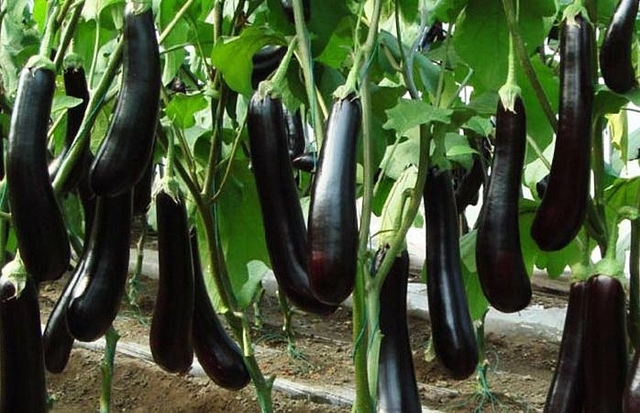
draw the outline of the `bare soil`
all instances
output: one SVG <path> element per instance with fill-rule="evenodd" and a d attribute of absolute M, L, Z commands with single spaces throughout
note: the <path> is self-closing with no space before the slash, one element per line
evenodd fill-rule
<path fill-rule="evenodd" d="M 425 356 L 429 337 L 429 323 L 425 320 L 410 318 L 409 323 L 415 370 L 423 406 L 446 412 L 541 412 L 557 356 L 558 344 L 536 339 L 491 335 L 486 336 L 486 352 L 488 360 L 487 386 L 481 386 L 476 376 L 460 381 L 450 379 L 435 360 L 427 361 Z M 271 374 L 301 383 L 330 385 L 353 388 L 353 368 L 351 358 L 351 311 L 342 307 L 327 319 L 301 314 L 294 317 L 297 353 L 293 355 L 287 351 L 287 343 L 281 335 L 281 319 L 276 300 L 265 296 L 261 304 L 263 326 L 254 328 L 253 337 L 259 348 L 257 358 L 265 375 Z M 112 412 L 260 412 L 251 384 L 237 393 L 221 389 L 206 378 L 168 374 L 150 362 L 117 354 L 113 384 Z M 54 412 L 67 413 L 98 411 L 101 382 L 100 364 L 102 352 L 75 347 L 66 370 L 61 374 L 47 376 Z M 139 311 L 125 303 L 114 325 L 123 342 L 147 344 L 149 319 L 152 311 L 157 281 L 143 277 L 139 292 Z M 274 391 L 274 409 L 278 412 L 350 412 L 350 406 L 333 406 L 307 398 L 295 399 L 280 391 Z M 65 278 L 55 283 L 44 285 L 41 290 L 41 310 L 44 323 L 65 282 Z M 562 305 L 567 298 L 561 293 L 536 291 L 535 300 L 547 306 Z"/>

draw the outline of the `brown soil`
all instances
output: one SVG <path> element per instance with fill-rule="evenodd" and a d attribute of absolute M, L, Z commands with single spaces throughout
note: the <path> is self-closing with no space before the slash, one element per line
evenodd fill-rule
<path fill-rule="evenodd" d="M 483 393 L 475 377 L 460 381 L 451 380 L 435 361 L 425 361 L 429 329 L 428 321 L 411 318 L 409 322 L 415 369 L 423 405 L 446 412 L 533 412 L 541 410 L 554 367 L 558 344 L 536 339 L 487 335 L 486 340 L 487 355 L 489 363 L 487 379 L 493 394 Z M 287 344 L 280 334 L 281 320 L 275 298 L 265 297 L 262 304 L 263 326 L 254 330 L 254 338 L 259 348 L 257 358 L 265 375 L 271 374 L 301 383 L 329 385 L 353 388 L 353 368 L 351 360 L 351 312 L 343 307 L 327 319 L 299 314 L 294 317 L 298 356 L 293 358 L 287 351 Z M 205 378 L 167 374 L 150 362 L 117 354 L 115 364 L 112 404 L 113 412 L 260 412 L 252 386 L 237 392 L 223 390 Z M 48 386 L 53 402 L 53 412 L 68 413 L 97 411 L 99 406 L 101 352 L 75 347 L 65 372 L 58 375 L 48 375 Z M 114 325 L 121 336 L 121 341 L 147 344 L 148 324 L 155 294 L 155 281 L 143 277 L 139 295 L 140 313 L 125 303 Z M 279 391 L 274 391 L 274 410 L 278 412 L 350 412 L 349 406 L 334 406 L 305 399 L 295 399 Z M 43 324 L 64 283 L 65 279 L 46 285 L 41 290 L 41 306 Z M 535 299 L 546 306 L 563 304 L 565 297 L 538 293 Z"/>

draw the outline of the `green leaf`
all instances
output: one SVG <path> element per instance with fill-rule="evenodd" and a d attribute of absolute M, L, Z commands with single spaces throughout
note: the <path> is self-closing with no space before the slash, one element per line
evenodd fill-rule
<path fill-rule="evenodd" d="M 211 54 L 211 59 L 212 63 L 222 74 L 227 84 L 234 90 L 244 95 L 248 96 L 252 94 L 253 90 L 251 84 L 251 73 L 253 68 L 252 57 L 262 47 L 269 44 L 275 45 L 282 44 L 286 44 L 285 40 L 273 32 L 265 28 L 255 27 L 250 28 L 243 30 L 240 36 L 223 38 L 216 43 L 213 48 Z"/>
<path fill-rule="evenodd" d="M 352 16 L 344 0 L 310 0 L 310 9 L 311 20 L 308 22 L 307 27 L 310 33 L 312 53 L 313 56 L 319 56 L 328 46 L 329 40 L 338 26 L 342 22 L 343 18 Z"/>
<path fill-rule="evenodd" d="M 115 5 L 124 5 L 125 1 L 123 0 L 87 0 L 83 8 L 82 15 L 85 20 L 96 20 L 100 17 L 101 13 L 105 10 L 110 6 Z"/>
<path fill-rule="evenodd" d="M 638 128 L 629 134 L 628 143 L 628 155 L 627 160 L 634 160 L 640 158 L 640 128 Z"/>
<path fill-rule="evenodd" d="M 614 147 L 620 151 L 621 159 L 625 160 L 628 159 L 628 140 L 629 136 L 628 131 L 628 127 L 627 112 L 623 110 L 619 112 L 606 115 L 609 126 L 610 136 L 610 140 Z"/>
<path fill-rule="evenodd" d="M 381 163 L 384 167 L 384 171 L 386 176 L 396 181 L 401 175 L 407 165 L 419 165 L 419 141 L 417 137 L 403 141 L 393 148 L 393 146 L 389 146 Z"/>
<path fill-rule="evenodd" d="M 596 91 L 593 106 L 594 117 L 611 113 L 617 113 L 627 104 L 628 100 L 624 95 L 620 95 L 612 92 L 608 89 L 603 87 Z"/>
<path fill-rule="evenodd" d="M 347 62 L 351 61 L 350 56 L 352 52 L 353 44 L 353 26 L 350 20 L 344 19 L 336 28 L 329 39 L 327 45 L 316 60 L 330 67 L 337 68 L 343 67 Z"/>
<path fill-rule="evenodd" d="M 527 120 L 527 133 L 537 144 L 540 149 L 544 151 L 551 143 L 553 135 L 553 130 L 541 106 L 529 81 L 525 78 L 523 74 L 519 74 L 519 79 L 523 80 L 519 82 L 522 92 L 522 97 L 525 108 Z M 538 79 L 541 84 L 553 112 L 557 114 L 559 99 L 559 81 L 551 69 L 537 59 L 533 59 L 532 63 L 537 75 Z M 536 152 L 527 148 L 525 164 L 537 158 Z"/>
<path fill-rule="evenodd" d="M 75 107 L 82 103 L 82 99 L 61 94 L 54 96 L 52 106 L 52 110 L 51 108 L 52 115 L 55 115 L 62 111 Z"/>
<path fill-rule="evenodd" d="M 164 61 L 162 77 L 162 84 L 167 84 L 172 81 L 184 61 L 186 54 L 183 49 L 171 51 L 163 54 Z M 192 27 L 183 16 L 175 25 L 162 44 L 163 48 L 168 49 L 185 44 L 190 36 Z M 162 0 L 156 17 L 159 32 L 163 32 L 173 20 L 184 3 L 173 0 Z"/>
<path fill-rule="evenodd" d="M 456 31 L 453 40 L 455 49 L 461 59 L 474 69 L 474 75 L 472 81 L 486 90 L 496 90 L 505 82 L 507 73 L 508 42 L 509 34 L 501 1 L 469 0 L 466 9 L 461 13 L 456 25 Z M 549 5 L 550 0 L 544 0 L 542 7 L 521 7 L 518 21 L 518 25 L 521 35 L 529 53 L 533 52 L 543 41 L 547 34 L 546 26 L 544 18 L 555 14 L 555 4 L 552 11 Z"/>
<path fill-rule="evenodd" d="M 606 205 L 611 209 L 615 211 L 623 207 L 633 207 L 638 208 L 639 197 L 640 189 L 640 177 L 635 177 L 631 178 L 617 178 L 612 185 L 605 189 L 605 195 Z"/>
<path fill-rule="evenodd" d="M 252 303 L 264 276 L 268 273 L 269 269 L 262 261 L 257 260 L 253 260 L 247 263 L 247 268 L 248 278 L 236 294 L 238 305 L 241 310 L 245 310 Z"/>
<path fill-rule="evenodd" d="M 427 9 L 431 11 L 436 18 L 441 21 L 447 23 L 454 22 L 456 18 L 467 3 L 467 0 L 427 0 L 426 3 Z"/>
<path fill-rule="evenodd" d="M 414 165 L 409 165 L 395 182 L 385 202 L 382 210 L 380 232 L 379 244 L 383 245 L 391 243 L 404 217 L 409 199 L 415 186 L 418 173 L 418 168 Z"/>
<path fill-rule="evenodd" d="M 580 242 L 574 240 L 561 250 L 552 252 L 545 252 L 540 250 L 535 243 L 530 234 L 531 228 L 535 215 L 537 204 L 530 200 L 520 199 L 519 218 L 521 246 L 523 254 L 523 258 L 527 271 L 531 274 L 534 265 L 541 269 L 545 269 L 549 277 L 555 278 L 563 274 L 567 266 L 572 266 L 580 263 L 583 255 L 580 246 L 583 241 L 581 237 Z"/>
<path fill-rule="evenodd" d="M 433 122 L 448 123 L 453 112 L 451 109 L 444 109 L 435 107 L 422 101 L 412 100 L 403 98 L 399 100 L 396 106 L 386 111 L 388 119 L 383 128 L 388 129 L 392 129 L 401 135 L 411 128 L 424 124 Z"/>
<path fill-rule="evenodd" d="M 475 247 L 477 231 L 473 230 L 462 236 L 460 240 L 460 245 L 461 267 L 469 309 L 472 320 L 480 320 L 489 305 L 487 300 L 482 291 L 477 273 Z"/>
<path fill-rule="evenodd" d="M 494 128 L 492 123 L 490 119 L 484 117 L 476 116 L 472 116 L 463 126 L 463 127 L 472 131 L 481 136 L 488 136 L 492 133 Z"/>
<path fill-rule="evenodd" d="M 195 115 L 198 112 L 208 107 L 208 101 L 202 94 L 198 93 L 193 95 L 175 94 L 167 105 L 165 111 L 168 118 L 175 123 L 177 127 L 185 129 L 194 126 L 196 122 Z"/>
<path fill-rule="evenodd" d="M 218 202 L 219 228 L 228 271 L 233 290 L 237 295 L 250 278 L 250 273 L 246 263 L 256 260 L 269 263 L 269 258 L 267 253 L 261 214 L 254 178 L 248 166 L 248 160 L 235 160 L 232 165 L 231 174 L 221 191 Z"/>

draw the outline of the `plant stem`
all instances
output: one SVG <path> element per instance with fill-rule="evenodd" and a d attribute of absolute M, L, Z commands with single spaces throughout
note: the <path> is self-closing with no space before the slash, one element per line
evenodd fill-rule
<path fill-rule="evenodd" d="M 61 35 L 61 41 L 55 56 L 54 63 L 56 69 L 56 73 L 61 68 L 64 58 L 67 49 L 72 39 L 83 9 L 86 0 L 80 0 L 73 6 L 75 7 L 68 23 L 64 29 Z"/>
<path fill-rule="evenodd" d="M 39 55 L 48 59 L 51 57 L 52 47 L 55 34 L 57 26 L 57 21 L 58 9 L 56 0 L 47 0 L 47 16 L 46 23 L 42 39 L 39 50 Z"/>
<path fill-rule="evenodd" d="M 105 353 L 102 361 L 100 367 L 102 378 L 102 382 L 100 400 L 100 413 L 110 413 L 111 409 L 111 395 L 115 356 L 117 343 L 120 337 L 117 331 L 111 325 L 105 334 L 106 345 L 105 343 Z"/>
<path fill-rule="evenodd" d="M 120 65 L 122 57 L 123 42 L 121 40 L 112 53 L 109 63 L 101 79 L 99 84 L 89 100 L 83 120 L 68 152 L 60 167 L 53 183 L 53 188 L 56 195 L 60 195 L 60 191 L 72 169 L 75 163 L 82 155 L 83 150 L 89 143 L 89 132 L 93 125 L 104 102 L 105 97 Z"/>
<path fill-rule="evenodd" d="M 89 79 L 88 83 L 90 89 L 93 85 L 97 65 L 99 46 L 100 48 L 100 36 L 99 36 L 101 25 L 100 20 L 98 17 L 95 21 L 96 26 L 95 33 L 94 43 L 93 48 L 93 52 L 90 70 L 89 73 Z M 122 41 L 119 42 L 122 43 Z"/>
<path fill-rule="evenodd" d="M 557 120 L 540 82 L 533 67 L 522 38 L 520 34 L 514 8 L 511 0 L 502 0 L 503 6 L 505 12 L 507 24 L 510 33 L 513 38 L 515 48 L 522 68 L 533 88 L 537 99 L 546 117 L 554 132 L 557 131 Z"/>
<path fill-rule="evenodd" d="M 138 299 L 140 282 L 140 278 L 142 271 L 142 266 L 144 258 L 144 247 L 148 230 L 147 231 L 146 214 L 141 216 L 141 222 L 142 228 L 140 236 L 136 245 L 136 261 L 130 278 L 128 282 L 127 299 L 129 305 L 136 309 L 137 312 L 140 313 L 140 308 L 138 304 Z"/>
<path fill-rule="evenodd" d="M 367 367 L 367 355 L 368 341 L 366 332 L 367 318 L 367 311 L 365 301 L 365 272 L 364 267 L 360 266 L 355 282 L 353 295 L 352 316 L 353 327 L 352 331 L 353 339 L 353 361 L 355 368 L 355 401 L 352 410 L 353 413 L 366 413 L 373 412 L 374 408 L 370 395 Z"/>
<path fill-rule="evenodd" d="M 304 18 L 304 12 L 302 0 L 293 0 L 294 19 L 295 25 L 296 35 L 298 39 L 298 57 L 303 74 L 306 92 L 309 103 L 310 114 L 316 143 L 319 147 L 323 139 L 324 133 L 323 118 L 319 110 L 317 100 L 315 93 L 315 83 L 313 73 L 313 63 L 310 46 L 310 41 Z"/>
<path fill-rule="evenodd" d="M 187 0 L 169 23 L 164 29 L 160 35 L 158 39 L 158 44 L 161 45 L 166 39 L 171 32 L 175 27 L 178 22 L 185 14 L 194 2 L 194 0 Z"/>

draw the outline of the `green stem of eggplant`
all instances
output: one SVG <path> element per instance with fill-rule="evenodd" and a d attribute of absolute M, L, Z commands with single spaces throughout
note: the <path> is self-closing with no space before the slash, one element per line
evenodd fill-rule
<path fill-rule="evenodd" d="M 89 133 L 95 122 L 107 95 L 108 90 L 116 74 L 122 59 L 123 42 L 119 41 L 110 58 L 109 63 L 96 89 L 92 94 L 87 106 L 87 110 L 77 133 L 67 155 L 63 161 L 60 167 L 53 183 L 53 190 L 58 197 L 63 186 L 75 164 L 80 158 L 84 149 L 89 143 Z"/>
<path fill-rule="evenodd" d="M 217 83 L 220 85 L 219 90 L 220 95 L 218 100 L 211 103 L 212 112 L 213 132 L 211 147 L 209 153 L 206 173 L 202 190 L 203 197 L 207 200 L 212 199 L 212 195 L 221 189 L 216 186 L 216 171 L 220 160 L 221 144 L 223 133 L 223 123 L 225 106 L 228 94 L 228 89 L 223 83 Z M 216 75 L 216 79 L 213 80 L 215 85 L 218 75 Z"/>
<path fill-rule="evenodd" d="M 361 211 L 358 258 L 358 268 L 353 296 L 353 311 L 352 318 L 353 322 L 355 379 L 356 383 L 356 399 L 352 410 L 360 413 L 375 412 L 377 368 L 373 371 L 375 378 L 370 378 L 370 367 L 378 362 L 377 354 L 369 354 L 370 344 L 374 342 L 378 323 L 377 296 L 370 298 L 369 286 L 371 279 L 368 269 L 368 248 L 370 223 L 372 207 L 374 166 L 372 145 L 373 139 L 373 123 L 371 117 L 373 105 L 371 98 L 371 94 L 369 74 L 369 65 L 376 48 L 382 0 L 374 0 L 373 11 L 365 43 L 356 53 L 354 67 L 345 85 L 344 92 L 348 93 L 357 87 L 357 74 L 361 76 L 360 95 L 362 108 L 363 154 L 364 179 L 363 186 L 363 201 Z"/>
<path fill-rule="evenodd" d="M 238 303 L 233 291 L 226 265 L 222 243 L 220 239 L 217 211 L 217 202 L 209 202 L 210 195 L 216 192 L 218 184 L 216 173 L 217 166 L 220 162 L 222 139 L 222 124 L 219 123 L 218 135 L 214 135 L 210 157 L 208 181 L 210 186 L 202 189 L 202 193 L 193 195 L 202 220 L 207 244 L 209 262 L 207 267 L 212 275 L 218 293 L 225 308 L 224 314 L 237 339 L 242 345 L 244 361 L 253 383 L 262 413 L 271 413 L 273 409 L 272 396 L 273 378 L 265 378 L 255 358 L 250 332 L 250 325 L 246 317 L 240 311 Z M 216 107 L 217 112 L 213 114 L 213 119 L 220 118 L 225 106 L 218 101 Z M 225 94 L 221 93 L 221 100 L 225 100 Z"/>
<path fill-rule="evenodd" d="M 283 323 L 282 330 L 287 340 L 287 346 L 290 356 L 294 356 L 297 352 L 295 342 L 295 337 L 292 324 L 293 310 L 282 291 L 278 291 L 277 296 L 279 305 L 283 318 Z"/>
<path fill-rule="evenodd" d="M 594 192 L 593 198 L 589 200 L 587 217 L 596 234 L 595 238 L 598 243 L 603 254 L 606 253 L 608 231 L 604 222 L 606 222 L 605 211 L 605 162 L 603 136 L 603 124 L 604 120 L 603 116 L 599 115 L 593 120 L 592 135 L 592 164 Z"/>
<path fill-rule="evenodd" d="M 407 232 L 412 225 L 418 212 L 421 202 L 428 169 L 430 165 L 429 154 L 429 149 L 434 138 L 432 135 L 431 124 L 423 124 L 419 126 L 420 136 L 420 152 L 418 169 L 418 173 L 415 186 L 407 205 L 406 211 L 401 224 L 394 236 L 386 255 L 379 266 L 378 273 L 382 275 L 389 272 L 394 261 L 401 251 L 403 247 Z M 436 135 L 440 133 L 436 131 Z"/>
<path fill-rule="evenodd" d="M 138 300 L 140 284 L 140 278 L 142 271 L 142 266 L 144 258 L 144 247 L 148 230 L 146 219 L 146 214 L 144 214 L 139 221 L 141 223 L 142 227 L 140 236 L 136 244 L 136 261 L 131 276 L 128 281 L 127 300 L 129 305 L 133 307 L 139 315 L 140 313 L 140 308 L 138 304 Z"/>
<path fill-rule="evenodd" d="M 298 39 L 298 58 L 302 69 L 305 87 L 310 111 L 311 121 L 317 145 L 320 145 L 323 140 L 324 133 L 323 118 L 320 112 L 315 91 L 315 83 L 313 73 L 313 61 L 310 46 L 310 41 L 304 18 L 304 10 L 302 0 L 293 0 L 294 19 L 296 35 Z"/>
<path fill-rule="evenodd" d="M 61 38 L 60 43 L 55 55 L 54 64 L 56 68 L 56 72 L 58 72 L 62 66 L 65 55 L 69 45 L 74 36 L 78 21 L 80 19 L 85 2 L 84 0 L 81 0 L 74 5 L 74 9 L 71 15 L 69 22 L 61 34 Z"/>
<path fill-rule="evenodd" d="M 180 9 L 170 22 L 165 27 L 158 39 L 158 44 L 161 45 L 166 39 L 171 32 L 175 27 L 179 20 L 184 16 L 195 0 L 187 0 Z"/>
<path fill-rule="evenodd" d="M 51 54 L 56 30 L 57 26 L 58 6 L 56 0 L 47 0 L 47 17 L 44 31 L 41 43 L 39 49 L 39 55 L 45 58 L 50 58 Z"/>
<path fill-rule="evenodd" d="M 640 348 L 640 219 L 631 220 L 629 271 L 630 275 L 629 280 L 629 297 L 628 324 L 629 336 L 631 344 L 637 352 Z"/>
<path fill-rule="evenodd" d="M 352 330 L 353 340 L 353 361 L 355 369 L 355 401 L 352 408 L 352 413 L 369 413 L 375 411 L 370 396 L 367 368 L 367 355 L 368 339 L 366 330 L 367 328 L 367 311 L 365 301 L 365 276 L 362 265 L 360 267 L 355 282 L 353 295 L 352 318 L 353 326 Z"/>
<path fill-rule="evenodd" d="M 515 112 L 515 103 L 517 99 L 521 94 L 521 90 L 517 83 L 516 66 L 516 55 L 514 41 L 514 37 L 510 32 L 509 39 L 508 68 L 507 78 L 503 86 L 499 89 L 498 93 L 502 104 L 507 110 Z"/>
<path fill-rule="evenodd" d="M 537 76 L 530 59 L 525 46 L 518 27 L 515 11 L 512 0 L 502 0 L 503 6 L 505 12 L 507 24 L 510 33 L 513 38 L 520 65 L 534 90 L 536 97 L 549 123 L 554 131 L 557 131 L 557 120 L 544 90 Z"/>
<path fill-rule="evenodd" d="M 106 340 L 104 356 L 100 365 L 102 381 L 100 400 L 100 413 L 111 413 L 111 402 L 112 384 L 114 368 L 114 362 L 116 351 L 116 347 L 120 336 L 113 326 L 110 326 L 105 335 L 105 340 Z"/>

